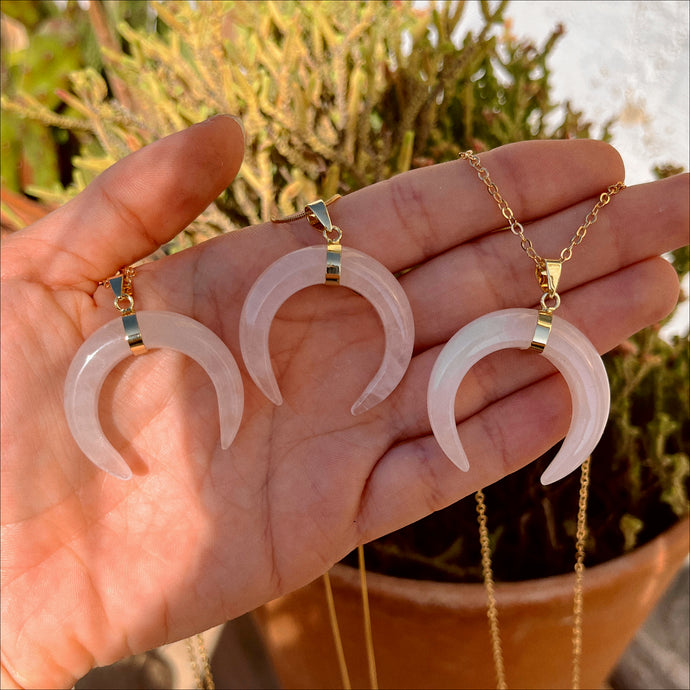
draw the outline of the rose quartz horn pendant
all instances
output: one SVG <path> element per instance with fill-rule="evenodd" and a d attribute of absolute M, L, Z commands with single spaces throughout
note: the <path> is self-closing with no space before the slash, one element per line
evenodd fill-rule
<path fill-rule="evenodd" d="M 115 319 L 101 327 L 82 344 L 71 363 L 65 383 L 64 406 L 68 424 L 75 441 L 90 461 L 109 474 L 122 479 L 129 479 L 133 476 L 130 468 L 104 435 L 98 417 L 98 404 L 101 388 L 110 371 L 121 361 L 132 354 L 139 354 L 149 349 L 168 348 L 181 352 L 198 362 L 209 376 L 217 392 L 220 421 L 221 446 L 225 449 L 231 445 L 239 428 L 243 412 L 244 398 L 243 387 L 239 369 L 232 355 L 219 337 L 209 329 L 193 319 L 176 313 L 161 311 L 144 311 L 134 314 L 131 307 L 121 319 Z M 113 286 L 116 296 L 116 306 L 122 297 Z"/>
<path fill-rule="evenodd" d="M 541 477 L 542 484 L 550 484 L 566 476 L 577 468 L 589 456 L 601 437 L 608 418 L 610 403 L 609 383 L 602 360 L 588 339 L 570 323 L 556 316 L 538 314 L 532 309 L 515 308 L 492 312 L 471 322 L 455 334 L 443 348 L 433 368 L 429 382 L 427 400 L 429 419 L 437 441 L 448 458 L 462 470 L 468 471 L 469 463 L 457 432 L 454 410 L 456 392 L 465 375 L 476 362 L 493 352 L 507 348 L 538 349 L 560 371 L 569 387 L 572 399 L 572 416 L 569 431 L 558 453 Z"/>
<path fill-rule="evenodd" d="M 282 404 L 282 397 L 271 364 L 269 348 L 269 334 L 271 323 L 280 306 L 292 295 L 308 286 L 322 284 L 341 284 L 357 292 L 373 305 L 382 321 L 386 340 L 386 347 L 382 363 L 373 378 L 351 408 L 351 414 L 357 415 L 369 410 L 387 397 L 397 387 L 410 362 L 414 340 L 414 323 L 409 301 L 398 281 L 384 266 L 367 254 L 340 245 L 341 230 L 331 224 L 324 202 L 320 201 L 306 207 L 313 215 L 308 217 L 313 225 L 324 230 L 324 235 L 329 241 L 328 246 L 313 246 L 293 251 L 274 262 L 260 275 L 248 294 L 242 311 L 240 323 L 240 346 L 247 370 L 259 389 L 276 405 Z M 330 233 L 337 232 L 337 238 L 332 239 Z"/>

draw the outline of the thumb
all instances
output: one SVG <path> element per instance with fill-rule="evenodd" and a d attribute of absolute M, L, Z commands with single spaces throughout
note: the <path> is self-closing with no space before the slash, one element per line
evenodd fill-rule
<path fill-rule="evenodd" d="M 27 228 L 9 237 L 3 247 L 3 278 L 10 272 L 56 287 L 83 287 L 111 276 L 120 268 L 146 257 L 177 234 L 204 210 L 235 177 L 241 165 L 244 150 L 242 126 L 233 116 L 216 116 L 147 146 L 123 159 L 105 171 L 71 201 Z"/>

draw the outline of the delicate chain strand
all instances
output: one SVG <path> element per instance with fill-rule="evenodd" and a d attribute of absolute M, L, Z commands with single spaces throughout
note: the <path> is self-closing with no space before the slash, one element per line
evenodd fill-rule
<path fill-rule="evenodd" d="M 310 210 L 306 209 L 289 215 L 284 217 L 280 217 L 275 215 L 271 215 L 270 220 L 273 223 L 288 223 L 305 217 L 310 214 Z M 325 203 L 326 207 L 330 205 L 341 198 L 342 198 L 340 194 L 335 194 L 328 199 Z"/>
<path fill-rule="evenodd" d="M 335 607 L 334 599 L 329 574 L 327 571 L 323 575 L 323 579 L 326 592 L 326 597 L 328 606 L 329 618 L 337 656 L 342 683 L 344 690 L 351 690 L 351 685 L 342 643 Z"/>
<path fill-rule="evenodd" d="M 494 583 L 492 569 L 491 554 L 487 524 L 485 498 L 482 490 L 478 490 L 475 495 L 477 507 L 481 553 L 483 579 L 488 601 L 487 612 L 497 684 L 498 690 L 503 690 L 507 689 L 498 621 L 498 615 L 494 589 Z"/>
<path fill-rule="evenodd" d="M 360 575 L 360 579 L 364 624 L 366 649 L 371 690 L 378 690 L 378 683 L 377 672 L 373 642 L 373 635 L 369 602 L 364 551 L 363 545 L 358 545 L 358 560 Z"/>
<path fill-rule="evenodd" d="M 215 690 L 215 685 L 211 670 L 210 662 L 203 637 L 200 633 L 197 637 L 199 652 L 201 658 L 204 671 L 205 689 L 208 690 Z"/>
<path fill-rule="evenodd" d="M 215 685 L 204 640 L 202 634 L 198 634 L 191 638 L 186 639 L 188 653 L 190 660 L 190 664 L 195 677 L 197 690 L 215 690 Z M 198 659 L 200 657 L 202 669 L 199 668 Z M 197 649 L 195 650 L 193 642 L 196 642 Z"/>
<path fill-rule="evenodd" d="M 530 239 L 525 236 L 523 225 L 515 219 L 513 212 L 504 199 L 489 174 L 487 169 L 482 166 L 480 159 L 470 150 L 459 154 L 460 158 L 468 161 L 477 172 L 479 178 L 485 185 L 489 193 L 497 204 L 502 214 L 509 224 L 511 232 L 519 238 L 522 248 L 538 267 L 543 266 L 545 259 L 536 252 Z M 569 246 L 562 250 L 560 256 L 561 262 L 566 262 L 571 258 L 574 247 L 580 244 L 586 235 L 588 228 L 596 222 L 599 211 L 610 202 L 611 198 L 626 187 L 623 182 L 617 182 L 600 195 L 599 199 L 586 218 L 584 223 L 580 225 L 570 241 Z"/>
<path fill-rule="evenodd" d="M 590 474 L 591 457 L 588 457 L 582 465 L 577 518 L 575 578 L 573 602 L 573 633 L 572 637 L 573 655 L 572 684 L 573 690 L 579 690 L 581 677 L 581 667 L 583 627 L 583 601 L 584 561 L 587 532 L 586 515 Z"/>
<path fill-rule="evenodd" d="M 582 467 L 577 516 L 575 578 L 573 598 L 573 617 L 572 644 L 573 654 L 572 685 L 575 690 L 580 688 L 583 627 L 584 561 L 587 531 L 586 513 L 590 476 L 590 466 L 591 458 L 587 458 Z M 482 562 L 483 578 L 488 600 L 487 614 L 489 622 L 498 689 L 506 688 L 504 667 L 499 630 L 489 543 L 484 495 L 480 489 L 476 494 Z M 476 155 L 471 150 L 459 154 L 460 158 L 470 163 L 507 220 L 512 233 L 519 237 L 522 249 L 537 266 L 538 270 L 548 267 L 547 260 L 537 254 L 530 239 L 525 236 L 522 224 L 516 220 L 512 211 Z M 612 197 L 625 188 L 624 182 L 617 182 L 600 195 L 599 199 L 571 238 L 568 246 L 560 252 L 560 264 L 571 259 L 574 248 L 584 240 L 589 227 L 597 221 L 599 211 L 610 202 Z"/>
<path fill-rule="evenodd" d="M 124 266 L 115 275 L 114 277 L 121 276 L 123 277 L 123 294 L 132 295 L 132 280 L 136 274 L 136 269 L 132 266 Z M 98 286 L 110 287 L 110 279 L 106 279 L 106 280 L 98 282 Z"/>
<path fill-rule="evenodd" d="M 193 646 L 191 638 L 186 638 L 186 644 L 190 663 L 195 680 L 196 684 L 196 688 L 199 690 L 203 690 L 203 683 L 199 671 L 196 654 Z"/>

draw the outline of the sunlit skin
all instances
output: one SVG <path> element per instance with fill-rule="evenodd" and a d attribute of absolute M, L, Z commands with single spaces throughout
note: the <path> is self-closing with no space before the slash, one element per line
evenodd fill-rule
<path fill-rule="evenodd" d="M 107 436 L 132 468 L 135 476 L 127 482 L 106 475 L 84 457 L 67 431 L 61 395 L 69 363 L 86 337 L 115 316 L 110 293 L 96 284 L 172 239 L 233 180 L 242 162 L 242 132 L 235 120 L 221 117 L 161 140 L 117 163 L 70 203 L 2 242 L 2 486 L 2 660 L 4 687 L 69 687 L 90 669 L 208 628 L 313 580 L 356 545 L 410 523 L 524 466 L 566 434 L 571 416 L 568 387 L 543 358 L 511 349 L 482 360 L 464 379 L 456 405 L 460 435 L 471 462 L 470 472 L 460 472 L 443 454 L 430 432 L 425 393 L 432 365 L 445 341 L 470 320 L 499 308 L 535 306 L 539 298 L 532 265 L 509 232 L 494 232 L 506 224 L 472 169 L 462 160 L 416 170 L 345 196 L 329 209 L 347 244 L 374 257 L 393 272 L 416 266 L 401 278 L 415 317 L 415 352 L 408 371 L 394 393 L 370 411 L 353 418 L 349 408 L 382 360 L 383 335 L 376 313 L 367 302 L 343 287 L 311 287 L 293 296 L 278 312 L 271 333 L 271 358 L 284 400 L 277 408 L 252 384 L 241 361 L 237 327 L 244 298 L 260 272 L 280 255 L 323 240 L 304 219 L 281 225 L 264 224 L 227 235 L 140 268 L 134 282 L 138 308 L 175 311 L 196 319 L 220 336 L 240 363 L 246 395 L 243 423 L 230 450 L 220 450 L 216 396 L 207 376 L 194 362 L 166 349 L 127 359 L 109 376 L 101 398 L 101 420 Z M 624 190 L 605 209 L 562 273 L 560 313 L 604 352 L 671 311 L 679 295 L 675 271 L 659 254 L 687 243 L 689 178 L 681 176 Z M 604 142 L 522 142 L 482 154 L 482 160 L 542 256 L 557 256 L 602 191 L 625 175 L 619 155 Z"/>

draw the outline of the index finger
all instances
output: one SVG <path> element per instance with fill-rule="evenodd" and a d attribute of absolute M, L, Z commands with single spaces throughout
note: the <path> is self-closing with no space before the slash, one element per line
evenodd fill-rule
<path fill-rule="evenodd" d="M 106 170 L 72 200 L 27 228 L 9 237 L 3 248 L 3 277 L 18 275 L 56 287 L 80 286 L 85 288 L 112 275 L 120 268 L 146 257 L 182 230 L 208 206 L 234 178 L 243 159 L 243 137 L 241 125 L 233 116 L 216 116 L 153 143 L 128 156 Z"/>

